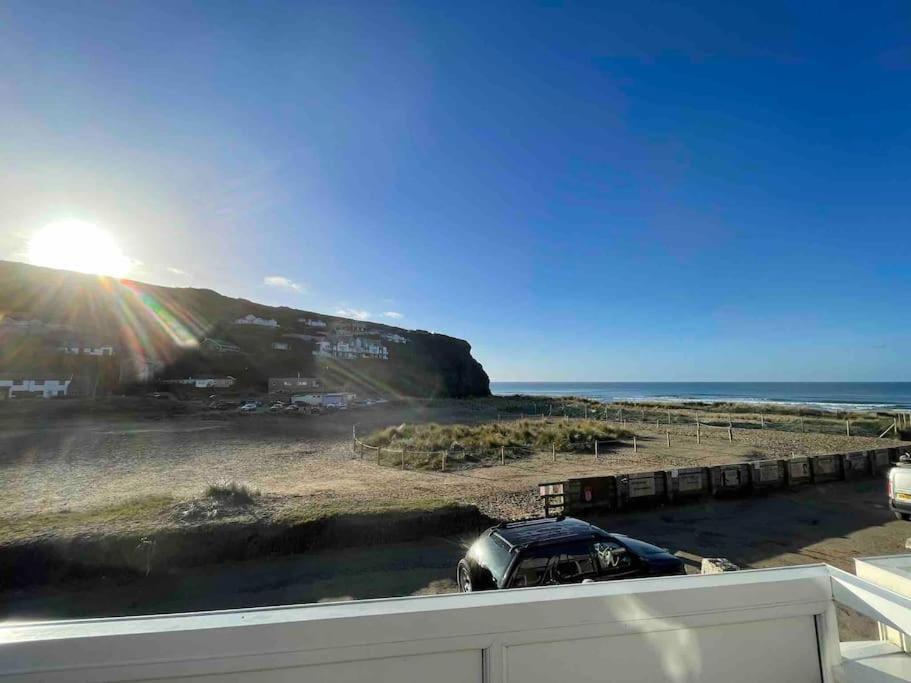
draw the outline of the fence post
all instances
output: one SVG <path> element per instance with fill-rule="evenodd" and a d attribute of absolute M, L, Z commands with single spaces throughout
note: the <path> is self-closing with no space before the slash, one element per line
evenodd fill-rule
<path fill-rule="evenodd" d="M 501 446 L 500 450 L 501 460 L 501 465 L 505 465 L 505 447 Z"/>
<path fill-rule="evenodd" d="M 594 455 L 596 462 L 599 458 L 599 449 L 598 447 L 599 443 L 597 439 L 595 439 L 594 444 Z"/>
<path fill-rule="evenodd" d="M 555 443 L 556 442 L 552 443 L 552 462 L 556 463 L 556 454 L 555 447 Z"/>
<path fill-rule="evenodd" d="M 761 413 L 760 418 L 761 416 L 761 429 L 765 429 L 764 413 Z"/>
<path fill-rule="evenodd" d="M 636 454 L 638 450 L 637 447 L 637 438 L 635 434 L 633 437 L 634 454 L 635 452 Z"/>
<path fill-rule="evenodd" d="M 846 419 L 845 421 L 846 425 L 846 435 L 850 437 L 851 435 L 850 425 L 850 421 Z"/>
<path fill-rule="evenodd" d="M 670 447 L 671 445 L 671 443 L 669 431 L 668 429 L 666 432 L 667 444 L 667 446 Z"/>
<path fill-rule="evenodd" d="M 445 472 L 446 470 L 446 465 L 447 451 L 443 451 L 442 454 L 442 462 L 441 471 Z"/>
<path fill-rule="evenodd" d="M 382 447 L 378 447 L 377 451 L 377 455 L 376 464 L 379 466 L 381 463 L 381 455 Z"/>
<path fill-rule="evenodd" d="M 404 472 L 405 466 L 405 449 L 403 448 L 401 452 L 401 468 Z"/>
<path fill-rule="evenodd" d="M 732 426 L 729 426 L 728 430 L 729 442 L 733 442 L 733 431 Z"/>
<path fill-rule="evenodd" d="M 701 439 L 700 424 L 698 415 L 697 414 L 696 425 L 696 437 L 697 445 L 701 444 Z"/>

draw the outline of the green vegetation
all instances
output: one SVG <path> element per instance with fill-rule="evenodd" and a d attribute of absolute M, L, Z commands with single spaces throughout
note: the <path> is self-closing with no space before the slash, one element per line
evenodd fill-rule
<path fill-rule="evenodd" d="M 0 517 L 0 542 L 26 538 L 32 539 L 50 535 L 65 535 L 73 533 L 105 533 L 113 529 L 124 531 L 135 529 L 155 528 L 170 509 L 175 501 L 170 496 L 150 495 L 133 498 L 107 506 L 84 510 L 51 512 L 9 517 Z"/>
<path fill-rule="evenodd" d="M 254 503 L 254 498 L 260 495 L 260 491 L 251 489 L 248 486 L 233 481 L 209 484 L 204 492 L 204 496 L 222 503 L 232 505 L 248 505 Z"/>
<path fill-rule="evenodd" d="M 513 450 L 527 448 L 542 450 L 556 446 L 557 450 L 565 451 L 591 447 L 593 440 L 604 441 L 631 437 L 633 432 L 593 420 L 527 420 L 471 425 L 444 425 L 433 423 L 418 425 L 405 424 L 377 431 L 368 436 L 365 442 L 377 447 L 415 451 L 493 451 L 503 447 Z"/>

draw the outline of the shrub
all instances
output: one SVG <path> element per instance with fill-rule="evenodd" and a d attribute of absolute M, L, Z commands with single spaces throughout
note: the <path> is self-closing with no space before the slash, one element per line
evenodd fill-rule
<path fill-rule="evenodd" d="M 236 505 L 247 505 L 254 502 L 254 497 L 259 496 L 259 491 L 254 490 L 243 484 L 232 481 L 209 484 L 205 490 L 204 496 L 225 503 Z"/>

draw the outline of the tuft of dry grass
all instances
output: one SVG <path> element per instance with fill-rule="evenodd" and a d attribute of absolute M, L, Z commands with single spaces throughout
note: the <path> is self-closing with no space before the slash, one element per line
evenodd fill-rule
<path fill-rule="evenodd" d="M 252 489 L 246 485 L 234 481 L 209 484 L 204 491 L 204 497 L 213 499 L 226 504 L 237 505 L 248 505 L 254 503 L 254 498 L 260 495 L 260 491 Z"/>
<path fill-rule="evenodd" d="M 366 443 L 378 447 L 416 451 L 493 451 L 503 447 L 511 449 L 550 449 L 553 444 L 558 450 L 567 451 L 582 447 L 589 447 L 594 440 L 605 441 L 632 437 L 632 432 L 594 420 L 519 420 L 507 422 L 469 425 L 464 424 L 446 425 L 431 423 L 417 425 L 404 424 L 375 431 L 367 437 Z"/>

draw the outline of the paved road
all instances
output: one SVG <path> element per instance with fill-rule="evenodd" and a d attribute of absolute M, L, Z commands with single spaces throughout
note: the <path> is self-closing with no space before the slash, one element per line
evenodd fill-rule
<path fill-rule="evenodd" d="M 97 580 L 0 594 L 0 613 L 7 618 L 59 618 L 205 610 L 348 599 L 361 599 L 454 591 L 453 569 L 471 538 L 431 538 L 425 542 L 319 552 L 291 557 L 222 565 L 127 581 Z M 747 568 L 826 562 L 851 571 L 854 557 L 903 553 L 905 540 L 911 533 L 911 523 L 895 520 L 886 507 L 883 480 L 854 483 L 837 483 L 796 492 L 740 500 L 718 501 L 629 514 L 594 516 L 589 520 L 606 529 L 620 531 L 664 546 L 681 555 L 695 572 L 702 556 L 723 556 Z M 844 612 L 840 617 L 844 638 L 873 637 L 869 622 Z"/>

